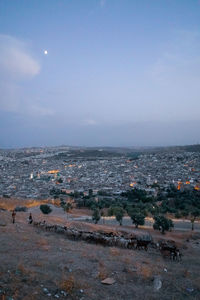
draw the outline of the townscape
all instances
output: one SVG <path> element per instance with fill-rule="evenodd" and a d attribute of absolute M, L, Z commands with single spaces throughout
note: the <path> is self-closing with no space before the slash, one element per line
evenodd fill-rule
<path fill-rule="evenodd" d="M 117 195 L 129 189 L 137 188 L 156 196 L 159 190 L 165 190 L 171 186 L 173 186 L 179 190 L 200 190 L 200 152 L 194 152 L 183 149 L 171 149 L 156 151 L 151 150 L 147 151 L 126 149 L 119 151 L 116 149 L 109 150 L 105 149 L 93 149 L 62 147 L 50 148 L 34 148 L 10 150 L 0 150 L 0 196 L 12 197 L 33 198 L 39 199 L 51 197 L 51 189 L 58 189 L 67 194 L 77 192 L 87 194 L 91 188 L 96 194 L 100 191 L 106 192 L 112 195 Z"/>

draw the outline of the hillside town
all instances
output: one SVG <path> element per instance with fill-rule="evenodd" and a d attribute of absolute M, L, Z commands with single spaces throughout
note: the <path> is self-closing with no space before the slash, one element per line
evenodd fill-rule
<path fill-rule="evenodd" d="M 35 148 L 8 150 L 0 150 L 0 196 L 22 198 L 47 198 L 52 197 L 50 191 L 59 189 L 64 193 L 68 194 L 76 192 L 83 192 L 86 196 L 91 188 L 95 194 L 101 191 L 112 195 L 116 195 L 129 189 L 142 189 L 156 197 L 158 190 L 166 190 L 169 186 L 173 186 L 179 190 L 190 189 L 200 190 L 200 152 L 174 151 L 160 151 L 154 152 L 150 151 L 133 153 L 129 152 L 122 153 L 101 149 L 93 150 L 64 147 L 51 148 Z"/>

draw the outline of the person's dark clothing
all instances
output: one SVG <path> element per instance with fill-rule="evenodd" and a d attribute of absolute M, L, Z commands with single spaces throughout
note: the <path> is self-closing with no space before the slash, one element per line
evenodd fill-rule
<path fill-rule="evenodd" d="M 12 213 L 12 221 L 13 225 L 15 222 L 15 218 L 16 214 L 14 210 Z"/>
<path fill-rule="evenodd" d="M 30 212 L 29 219 L 29 224 L 32 224 L 33 220 L 32 215 Z"/>

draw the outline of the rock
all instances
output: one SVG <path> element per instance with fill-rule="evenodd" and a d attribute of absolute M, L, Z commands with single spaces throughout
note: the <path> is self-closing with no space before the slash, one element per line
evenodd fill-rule
<path fill-rule="evenodd" d="M 154 277 L 153 286 L 154 284 L 154 290 L 156 291 L 160 290 L 161 286 L 162 288 L 162 283 L 161 279 L 159 275 L 158 275 Z"/>
<path fill-rule="evenodd" d="M 61 293 L 63 296 L 67 296 L 67 293 L 65 291 L 61 291 Z"/>
<path fill-rule="evenodd" d="M 103 284 L 111 285 L 115 283 L 116 281 L 112 278 L 107 278 L 103 280 L 100 282 Z"/>
<path fill-rule="evenodd" d="M 123 272 L 127 273 L 128 271 L 128 270 L 125 266 L 122 271 Z"/>
<path fill-rule="evenodd" d="M 111 275 L 117 274 L 119 272 L 115 271 L 111 273 L 113 274 Z"/>
<path fill-rule="evenodd" d="M 131 268 L 132 273 L 133 272 L 137 272 L 137 269 L 135 268 Z"/>
<path fill-rule="evenodd" d="M 6 225 L 6 223 L 2 222 L 0 222 L 0 226 L 5 227 Z"/>
<path fill-rule="evenodd" d="M 47 288 L 43 288 L 43 292 L 47 294 L 49 292 Z"/>
<path fill-rule="evenodd" d="M 195 290 L 192 288 L 186 288 L 186 291 L 190 293 L 191 293 Z"/>

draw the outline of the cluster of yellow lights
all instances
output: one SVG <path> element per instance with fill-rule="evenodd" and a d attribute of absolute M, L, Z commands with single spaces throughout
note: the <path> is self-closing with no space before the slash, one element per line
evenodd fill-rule
<path fill-rule="evenodd" d="M 133 187 L 135 187 L 133 186 L 137 183 L 135 182 L 131 182 L 133 183 L 129 183 L 131 184 L 128 186 Z"/>
<path fill-rule="evenodd" d="M 65 168 L 70 167 L 75 167 L 77 165 L 75 164 L 68 164 L 70 165 L 65 165 Z"/>
<path fill-rule="evenodd" d="M 46 173 L 50 174 L 55 174 L 59 173 L 59 170 L 51 170 Z"/>
<path fill-rule="evenodd" d="M 180 190 L 183 183 L 179 181 L 178 184 L 177 189 Z M 200 190 L 200 186 L 198 183 L 194 188 L 195 190 L 199 191 Z M 186 181 L 185 184 L 187 185 L 191 184 L 190 181 Z"/>
<path fill-rule="evenodd" d="M 180 180 L 178 183 L 177 189 L 180 190 L 181 188 L 182 182 Z"/>

